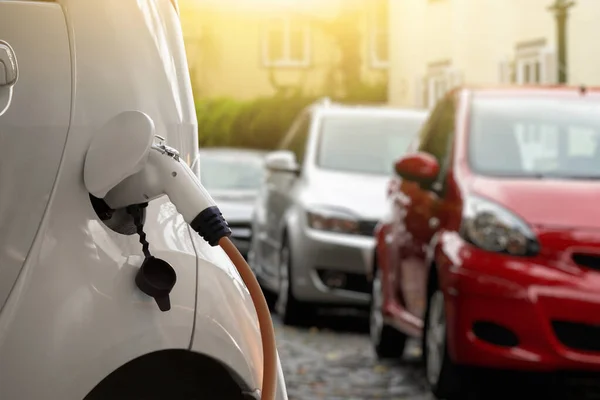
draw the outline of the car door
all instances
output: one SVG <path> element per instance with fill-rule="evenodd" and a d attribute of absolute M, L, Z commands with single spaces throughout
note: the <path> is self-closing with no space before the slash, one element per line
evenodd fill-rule
<path fill-rule="evenodd" d="M 425 307 L 424 294 L 429 266 L 426 263 L 427 251 L 432 238 L 440 225 L 438 215 L 440 203 L 445 187 L 446 174 L 451 152 L 451 146 L 454 129 L 454 120 L 455 106 L 453 98 L 447 97 L 438 103 L 432 114 L 430 121 L 424 126 L 417 151 L 433 155 L 440 165 L 440 173 L 434 182 L 430 185 L 420 185 L 413 182 L 403 181 L 400 189 L 402 203 L 398 204 L 400 221 L 405 228 L 403 240 L 399 240 L 397 259 L 398 263 L 396 285 L 396 289 L 404 304 L 406 310 L 413 316 L 421 317 Z"/>
<path fill-rule="evenodd" d="M 288 208 L 293 200 L 291 194 L 298 179 L 298 175 L 291 173 L 270 171 L 267 180 L 267 199 L 266 203 L 267 211 L 267 225 L 266 229 L 269 255 L 265 259 L 265 272 L 269 275 L 274 277 L 278 273 L 279 261 L 279 250 L 281 246 L 282 238 L 282 220 Z M 279 147 L 280 150 L 287 150 L 291 151 L 295 154 L 298 164 L 302 169 L 309 131 L 311 124 L 311 113 L 305 110 L 297 119 Z"/>
<path fill-rule="evenodd" d="M 48 204 L 57 175 L 69 127 L 71 104 L 71 60 L 68 31 L 62 9 L 58 3 L 46 1 L 0 1 L 0 146 L 3 150 L 0 162 L 0 309 L 4 304 L 30 250 Z M 7 83 L 15 73 L 17 78 L 13 85 Z"/>

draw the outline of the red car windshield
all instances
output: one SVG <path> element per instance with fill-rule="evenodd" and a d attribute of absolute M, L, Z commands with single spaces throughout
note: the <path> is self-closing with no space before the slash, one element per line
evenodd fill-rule
<path fill-rule="evenodd" d="M 513 97 L 491 97 L 476 96 L 472 102 L 470 126 L 468 136 L 470 165 L 474 172 L 484 175 L 512 177 L 551 177 L 573 179 L 600 179 L 600 100 L 589 98 Z"/>

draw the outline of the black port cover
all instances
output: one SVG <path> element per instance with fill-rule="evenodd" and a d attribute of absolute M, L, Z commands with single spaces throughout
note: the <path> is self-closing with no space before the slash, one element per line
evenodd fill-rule
<path fill-rule="evenodd" d="M 135 280 L 136 284 L 140 290 L 149 296 L 154 298 L 160 310 L 164 312 L 170 310 L 171 307 L 169 295 L 175 284 L 177 279 L 175 270 L 165 261 L 154 256 L 150 256 L 145 259 L 136 276 Z"/>

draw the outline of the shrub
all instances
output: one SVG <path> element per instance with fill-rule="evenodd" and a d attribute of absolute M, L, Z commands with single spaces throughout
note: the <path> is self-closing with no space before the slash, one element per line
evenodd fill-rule
<path fill-rule="evenodd" d="M 297 95 L 288 97 L 275 96 L 271 97 L 262 97 L 252 101 L 240 101 L 226 98 L 205 100 L 197 102 L 199 145 L 203 147 L 241 147 L 263 149 L 272 149 L 276 147 L 300 111 L 315 100 L 315 97 Z"/>
<path fill-rule="evenodd" d="M 275 148 L 287 131 L 296 117 L 302 110 L 322 96 L 309 96 L 297 92 L 290 95 L 279 94 L 261 97 L 250 101 L 242 101 L 229 98 L 220 98 L 199 100 L 196 105 L 198 120 L 198 139 L 200 147 L 240 147 L 270 150 Z M 386 101 L 387 87 L 384 81 L 373 84 L 358 82 L 349 87 L 343 98 L 333 97 L 333 101 L 345 103 L 382 103 Z"/>

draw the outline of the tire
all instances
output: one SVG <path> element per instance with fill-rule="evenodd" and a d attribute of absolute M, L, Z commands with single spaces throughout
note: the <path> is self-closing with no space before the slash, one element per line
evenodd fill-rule
<path fill-rule="evenodd" d="M 313 322 L 316 315 L 315 307 L 297 300 L 293 295 L 292 270 L 292 253 L 287 239 L 284 240 L 279 256 L 280 261 L 279 272 L 279 289 L 275 309 L 277 313 L 281 318 L 284 325 L 296 326 L 309 324 Z"/>
<path fill-rule="evenodd" d="M 464 373 L 460 366 L 456 365 L 451 358 L 448 352 L 447 345 L 447 328 L 445 312 L 445 302 L 443 293 L 436 282 L 430 292 L 425 316 L 422 345 L 426 379 L 432 392 L 436 398 L 448 400 L 463 400 L 469 397 L 464 384 L 465 380 Z"/>
<path fill-rule="evenodd" d="M 376 355 L 380 359 L 397 359 L 403 356 L 407 339 L 406 335 L 398 331 L 394 328 L 386 324 L 383 318 L 382 308 L 383 304 L 382 275 L 380 268 L 377 268 L 372 285 L 369 320 L 369 325 L 371 342 Z"/>

